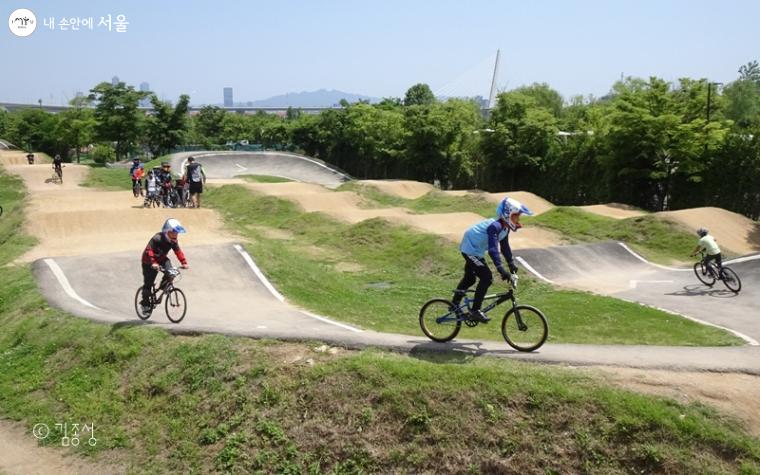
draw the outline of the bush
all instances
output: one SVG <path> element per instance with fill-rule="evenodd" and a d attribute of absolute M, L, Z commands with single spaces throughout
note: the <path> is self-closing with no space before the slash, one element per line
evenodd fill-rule
<path fill-rule="evenodd" d="M 97 144 L 93 149 L 91 155 L 93 159 L 96 163 L 103 164 L 110 162 L 115 161 L 116 156 L 114 148 L 110 145 L 106 144 Z"/>

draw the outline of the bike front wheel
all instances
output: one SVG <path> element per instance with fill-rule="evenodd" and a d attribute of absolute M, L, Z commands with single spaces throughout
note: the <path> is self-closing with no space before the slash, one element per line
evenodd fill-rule
<path fill-rule="evenodd" d="M 433 341 L 440 342 L 447 342 L 456 337 L 461 328 L 461 322 L 453 309 L 454 305 L 450 302 L 444 299 L 432 299 L 424 304 L 421 309 L 419 315 L 419 320 L 420 326 L 424 334 Z"/>
<path fill-rule="evenodd" d="M 166 293 L 165 311 L 169 320 L 174 323 L 179 323 L 185 317 L 187 309 L 187 302 L 184 294 L 179 288 L 172 288 Z"/>
<path fill-rule="evenodd" d="M 693 265 L 694 272 L 699 281 L 708 286 L 712 286 L 715 282 L 714 276 L 709 272 L 708 267 L 701 262 L 698 262 Z"/>
<path fill-rule="evenodd" d="M 547 319 L 540 310 L 534 307 L 526 305 L 519 305 L 509 310 L 505 315 L 502 321 L 502 334 L 506 342 L 513 348 L 522 352 L 531 352 L 541 347 L 545 342 L 548 336 L 548 326 Z"/>
<path fill-rule="evenodd" d="M 140 303 L 142 299 L 142 291 L 144 286 L 140 286 L 137 291 L 135 295 L 134 306 L 135 304 L 135 310 L 138 317 L 142 320 L 146 320 L 150 317 L 152 312 L 148 313 L 143 313 L 142 309 L 142 305 Z"/>
<path fill-rule="evenodd" d="M 741 283 L 740 279 L 736 273 L 731 269 L 727 267 L 723 267 L 722 272 L 723 276 L 722 280 L 725 286 L 734 293 L 738 293 L 741 289 Z"/>

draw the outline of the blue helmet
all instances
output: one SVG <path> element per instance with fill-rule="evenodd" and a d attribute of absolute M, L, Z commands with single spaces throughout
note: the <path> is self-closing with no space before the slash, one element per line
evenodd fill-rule
<path fill-rule="evenodd" d="M 185 229 L 177 219 L 171 218 L 167 219 L 163 226 L 162 231 L 164 233 L 172 231 L 178 233 L 186 233 Z"/>
<path fill-rule="evenodd" d="M 504 219 L 504 220 L 511 231 L 516 231 L 523 226 L 519 223 L 519 216 L 523 214 L 530 216 L 534 215 L 528 208 L 516 199 L 506 197 L 500 201 L 496 209 L 497 217 Z"/>

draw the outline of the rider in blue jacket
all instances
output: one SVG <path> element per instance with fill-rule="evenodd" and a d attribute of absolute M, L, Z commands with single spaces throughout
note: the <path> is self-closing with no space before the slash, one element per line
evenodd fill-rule
<path fill-rule="evenodd" d="M 487 219 L 472 226 L 465 233 L 460 246 L 460 250 L 465 260 L 464 275 L 457 287 L 452 301 L 457 307 L 469 287 L 479 279 L 469 317 L 471 320 L 486 323 L 490 320 L 480 309 L 485 295 L 493 280 L 492 273 L 485 259 L 486 250 L 503 280 L 508 279 L 512 273 L 516 273 L 517 269 L 509 243 L 509 231 L 516 231 L 522 227 L 519 221 L 520 215 L 524 214 L 529 216 L 533 214 L 526 206 L 514 199 L 506 197 L 497 205 L 497 219 Z M 503 267 L 499 251 L 505 257 L 510 273 Z"/>

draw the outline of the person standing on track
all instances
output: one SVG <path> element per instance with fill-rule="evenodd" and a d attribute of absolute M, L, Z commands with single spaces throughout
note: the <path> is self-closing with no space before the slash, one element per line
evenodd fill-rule
<path fill-rule="evenodd" d="M 166 268 L 172 266 L 168 256 L 169 251 L 173 250 L 180 262 L 183 269 L 190 269 L 184 254 L 179 245 L 178 238 L 178 233 L 186 233 L 185 229 L 177 219 L 169 218 L 164 224 L 160 232 L 156 234 L 151 238 L 143 252 L 141 260 L 144 283 L 143 284 L 142 299 L 140 303 L 142 307 L 143 313 L 149 313 L 153 310 L 149 303 L 150 293 L 160 266 Z"/>
<path fill-rule="evenodd" d="M 513 258 L 509 242 L 509 231 L 517 232 L 522 226 L 519 221 L 522 214 L 529 216 L 533 214 L 526 206 L 514 199 L 506 197 L 497 205 L 497 219 L 487 219 L 470 227 L 465 233 L 460 245 L 460 250 L 465 261 L 464 275 L 457 287 L 453 297 L 452 302 L 455 306 L 459 305 L 467 290 L 479 279 L 469 316 L 470 320 L 485 323 L 491 320 L 480 310 L 485 295 L 493 280 L 492 272 L 489 268 L 484 256 L 487 251 L 503 280 L 507 279 L 518 270 Z M 509 273 L 503 268 L 499 250 L 505 258 L 509 267 Z"/>
<path fill-rule="evenodd" d="M 182 178 L 189 184 L 190 199 L 196 209 L 201 207 L 201 195 L 203 192 L 203 186 L 206 181 L 206 175 L 201 164 L 195 161 L 194 157 L 190 156 L 187 160 L 187 164 Z"/>

